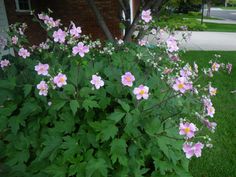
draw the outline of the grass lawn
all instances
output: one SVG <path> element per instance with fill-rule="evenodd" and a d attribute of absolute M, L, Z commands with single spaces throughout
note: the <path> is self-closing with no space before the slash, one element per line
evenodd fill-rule
<path fill-rule="evenodd" d="M 231 75 L 229 75 L 223 72 L 219 73 L 216 73 L 213 79 L 212 86 L 218 88 L 218 92 L 217 96 L 212 99 L 214 105 L 216 109 L 216 113 L 214 119 L 218 125 L 215 133 L 211 135 L 214 147 L 210 149 L 205 148 L 201 158 L 196 158 L 191 161 L 190 166 L 190 170 L 194 177 L 236 177 L 236 93 L 231 93 L 232 90 L 236 90 L 236 51 L 232 52 L 204 51 L 190 51 L 183 55 L 185 60 L 190 62 L 195 61 L 201 66 L 205 67 L 209 66 L 208 63 L 210 59 L 213 59 L 214 54 L 219 54 L 223 57 L 218 61 L 226 63 L 231 62 L 234 66 Z"/>
<path fill-rule="evenodd" d="M 236 32 L 236 24 L 223 24 L 209 23 L 205 23 L 205 24 L 207 27 L 206 31 L 210 31 L 225 32 Z"/>
<path fill-rule="evenodd" d="M 230 6 L 226 7 L 222 6 L 223 7 L 219 7 L 225 10 L 236 10 L 236 6 Z"/>

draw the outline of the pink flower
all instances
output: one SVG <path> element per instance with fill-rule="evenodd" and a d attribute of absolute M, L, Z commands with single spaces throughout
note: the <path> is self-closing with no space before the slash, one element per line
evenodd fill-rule
<path fill-rule="evenodd" d="M 184 93 L 188 90 L 191 90 L 192 88 L 192 82 L 190 82 L 184 77 L 178 77 L 180 78 L 176 78 L 175 82 L 176 83 L 172 86 L 175 91 L 181 91 L 179 92 Z"/>
<path fill-rule="evenodd" d="M 141 85 L 138 87 L 134 88 L 133 92 L 136 96 L 137 100 L 139 100 L 143 98 L 144 99 L 148 99 L 149 95 L 148 91 L 149 93 L 149 88 L 146 86 Z"/>
<path fill-rule="evenodd" d="M 67 81 L 66 83 L 67 79 L 66 75 L 65 75 L 61 73 L 58 74 L 58 75 L 53 78 L 53 82 L 58 86 L 56 87 L 60 87 L 59 88 L 63 86 L 63 85 L 67 85 Z"/>
<path fill-rule="evenodd" d="M 207 115 L 211 117 L 213 117 L 215 113 L 215 108 L 213 106 L 209 106 L 205 109 L 207 109 Z"/>
<path fill-rule="evenodd" d="M 39 95 L 46 96 L 47 96 L 48 92 L 48 86 L 45 81 L 41 81 L 37 86 L 37 89 L 41 90 L 39 91 Z"/>
<path fill-rule="evenodd" d="M 89 82 L 93 85 L 94 85 L 96 89 L 100 89 L 99 88 L 104 86 L 104 82 L 101 78 L 101 77 L 96 75 L 92 75 L 92 80 Z"/>
<path fill-rule="evenodd" d="M 13 36 L 11 39 L 13 44 L 17 44 L 18 40 L 18 37 L 17 36 Z"/>
<path fill-rule="evenodd" d="M 192 75 L 192 68 L 191 70 L 190 64 L 189 66 L 188 64 L 184 66 L 180 71 L 180 75 L 183 77 L 188 77 Z"/>
<path fill-rule="evenodd" d="M 123 85 L 126 86 L 132 87 L 133 85 L 133 81 L 135 81 L 135 77 L 129 72 L 126 72 L 124 76 L 123 74 L 121 77 L 121 80 Z"/>
<path fill-rule="evenodd" d="M 212 71 L 218 71 L 220 67 L 220 64 L 219 64 L 215 62 L 212 64 Z"/>
<path fill-rule="evenodd" d="M 175 37 L 171 35 L 171 37 L 170 35 L 166 42 L 167 46 L 169 52 L 175 52 L 179 50 L 179 48 Z"/>
<path fill-rule="evenodd" d="M 3 68 L 9 66 L 10 64 L 9 60 L 5 59 L 4 60 L 0 60 L 0 64 L 1 68 Z"/>
<path fill-rule="evenodd" d="M 194 144 L 185 143 L 183 146 L 183 151 L 185 152 L 186 158 L 190 159 L 192 156 L 200 157 L 201 156 L 201 152 L 204 146 L 202 143 L 199 142 L 197 143 L 193 145 Z"/>
<path fill-rule="evenodd" d="M 138 43 L 140 46 L 144 46 L 147 45 L 148 42 L 147 41 L 142 39 L 143 40 L 139 40 Z"/>
<path fill-rule="evenodd" d="M 232 69 L 232 65 L 233 64 L 229 63 L 226 65 L 226 69 L 227 69 L 229 74 L 230 74 Z"/>
<path fill-rule="evenodd" d="M 146 10 L 143 10 L 141 15 L 141 19 L 145 21 L 147 23 L 151 21 L 152 20 L 151 11 L 150 9 Z"/>
<path fill-rule="evenodd" d="M 211 99 L 206 97 L 204 97 L 203 100 L 204 106 L 205 108 L 209 107 L 213 105 Z"/>
<path fill-rule="evenodd" d="M 30 54 L 27 49 L 22 48 L 18 51 L 18 55 L 24 58 L 24 59 L 30 56 Z"/>
<path fill-rule="evenodd" d="M 76 47 L 75 45 L 72 50 L 74 51 L 72 51 L 73 55 L 75 55 L 79 53 L 80 56 L 83 57 L 84 57 L 85 53 L 88 53 L 89 51 L 89 47 L 85 45 L 81 42 L 79 42 Z"/>
<path fill-rule="evenodd" d="M 38 75 L 44 75 L 44 76 L 48 75 L 48 73 L 49 65 L 47 64 L 43 64 L 39 63 L 39 64 L 35 66 L 35 71 L 37 71 Z"/>
<path fill-rule="evenodd" d="M 204 119 L 203 122 L 207 127 L 209 129 L 213 132 L 215 131 L 217 124 L 216 122 L 211 122 L 207 119 Z"/>
<path fill-rule="evenodd" d="M 70 34 L 75 37 L 79 38 L 80 37 L 80 33 L 82 33 L 81 27 L 76 27 L 74 23 L 72 22 L 71 21 L 72 27 L 70 30 Z"/>
<path fill-rule="evenodd" d="M 196 130 L 197 132 L 197 126 L 196 128 L 195 124 L 186 122 L 187 123 L 180 123 L 179 130 L 179 134 L 182 135 L 186 135 L 187 138 L 191 138 L 194 137 Z"/>
<path fill-rule="evenodd" d="M 217 92 L 217 88 L 211 87 L 210 85 L 209 89 L 209 93 L 211 96 L 215 96 Z"/>
<path fill-rule="evenodd" d="M 54 31 L 53 36 L 55 42 L 64 43 L 65 42 L 66 32 L 60 29 L 58 31 Z"/>

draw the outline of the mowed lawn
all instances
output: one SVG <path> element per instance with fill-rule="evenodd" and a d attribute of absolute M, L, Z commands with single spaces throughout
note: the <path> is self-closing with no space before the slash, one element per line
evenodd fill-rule
<path fill-rule="evenodd" d="M 207 27 L 208 28 L 204 31 L 222 32 L 236 32 L 236 24 L 225 24 L 209 23 L 204 23 Z"/>
<path fill-rule="evenodd" d="M 218 61 L 221 62 L 228 63 L 229 62 L 233 64 L 233 69 L 230 75 L 224 72 L 218 73 L 215 74 L 213 79 L 212 86 L 218 88 L 218 92 L 217 96 L 212 99 L 214 105 L 216 109 L 216 114 L 212 120 L 216 121 L 218 125 L 215 133 L 213 134 L 209 133 L 212 138 L 212 140 L 214 147 L 211 149 L 205 148 L 201 158 L 195 158 L 191 160 L 190 165 L 190 170 L 194 177 L 236 177 L 236 51 L 232 52 L 204 51 L 189 51 L 184 54 L 184 59 L 189 62 L 196 61 L 201 67 L 205 67 L 209 66 L 209 60 L 213 59 L 214 54 L 219 54 L 223 57 Z M 201 82 L 206 82 L 206 80 L 202 80 Z M 235 93 L 231 93 L 231 92 L 235 90 Z"/>

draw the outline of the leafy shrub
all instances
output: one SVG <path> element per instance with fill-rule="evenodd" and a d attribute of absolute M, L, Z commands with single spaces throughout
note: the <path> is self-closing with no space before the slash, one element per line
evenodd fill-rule
<path fill-rule="evenodd" d="M 161 36 L 162 30 L 157 31 L 159 47 L 149 47 L 144 41 L 139 41 L 139 45 L 132 43 L 123 44 L 119 39 L 118 44 L 108 42 L 103 44 L 98 41 L 91 41 L 87 36 L 81 35 L 81 29 L 72 23 L 69 28 L 62 30 L 59 20 L 54 20 L 45 14 L 38 14 L 41 25 L 48 31 L 48 40 L 38 46 L 27 47 L 27 40 L 23 33 L 27 25 L 16 24 L 10 27 L 8 46 L 14 48 L 18 56 L 7 56 L 1 60 L 0 81 L 0 137 L 1 149 L 0 153 L 1 161 L 1 176 L 26 177 L 44 177 L 51 176 L 60 177 L 71 176 L 84 177 L 115 176 L 119 177 L 128 176 L 191 176 L 188 172 L 188 161 L 182 151 L 182 147 L 188 159 L 193 156 L 200 157 L 203 146 L 210 147 L 210 139 L 201 131 L 205 126 L 213 132 L 216 124 L 209 121 L 207 117 L 214 115 L 214 108 L 210 100 L 210 95 L 216 95 L 216 89 L 208 85 L 200 89 L 197 81 L 201 78 L 211 76 L 221 67 L 226 67 L 222 64 L 213 63 L 211 68 L 205 71 L 203 76 L 198 75 L 198 69 L 195 63 L 193 67 L 180 61 L 178 53 L 178 42 L 172 34 L 166 41 Z M 149 21 L 150 17 L 144 20 Z"/>

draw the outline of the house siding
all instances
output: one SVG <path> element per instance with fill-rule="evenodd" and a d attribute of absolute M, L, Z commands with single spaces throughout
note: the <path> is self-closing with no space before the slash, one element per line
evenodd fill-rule
<path fill-rule="evenodd" d="M 56 0 L 58 1 L 52 0 L 31 0 L 31 4 L 32 8 L 38 13 L 42 12 L 42 11 L 46 12 L 49 7 L 54 13 L 51 15 L 56 19 L 61 19 L 62 23 L 67 26 L 71 23 L 69 22 L 72 21 L 78 26 L 81 26 L 84 34 L 91 34 L 94 40 L 95 38 L 106 39 L 102 31 L 98 25 L 94 14 L 88 5 L 87 6 L 86 0 Z M 5 0 L 5 7 L 6 5 L 8 19 L 10 24 L 17 22 L 26 22 L 29 27 L 27 34 L 29 37 L 30 42 L 36 44 L 40 42 L 45 40 L 46 34 L 41 30 L 39 30 L 40 26 L 34 22 L 32 22 L 32 16 L 29 15 L 29 13 L 20 13 L 16 12 L 15 0 Z M 120 37 L 121 33 L 119 27 L 120 20 L 119 19 L 119 15 L 120 11 L 119 7 L 118 0 L 96 0 L 95 2 L 103 16 L 110 30 L 115 37 Z"/>

